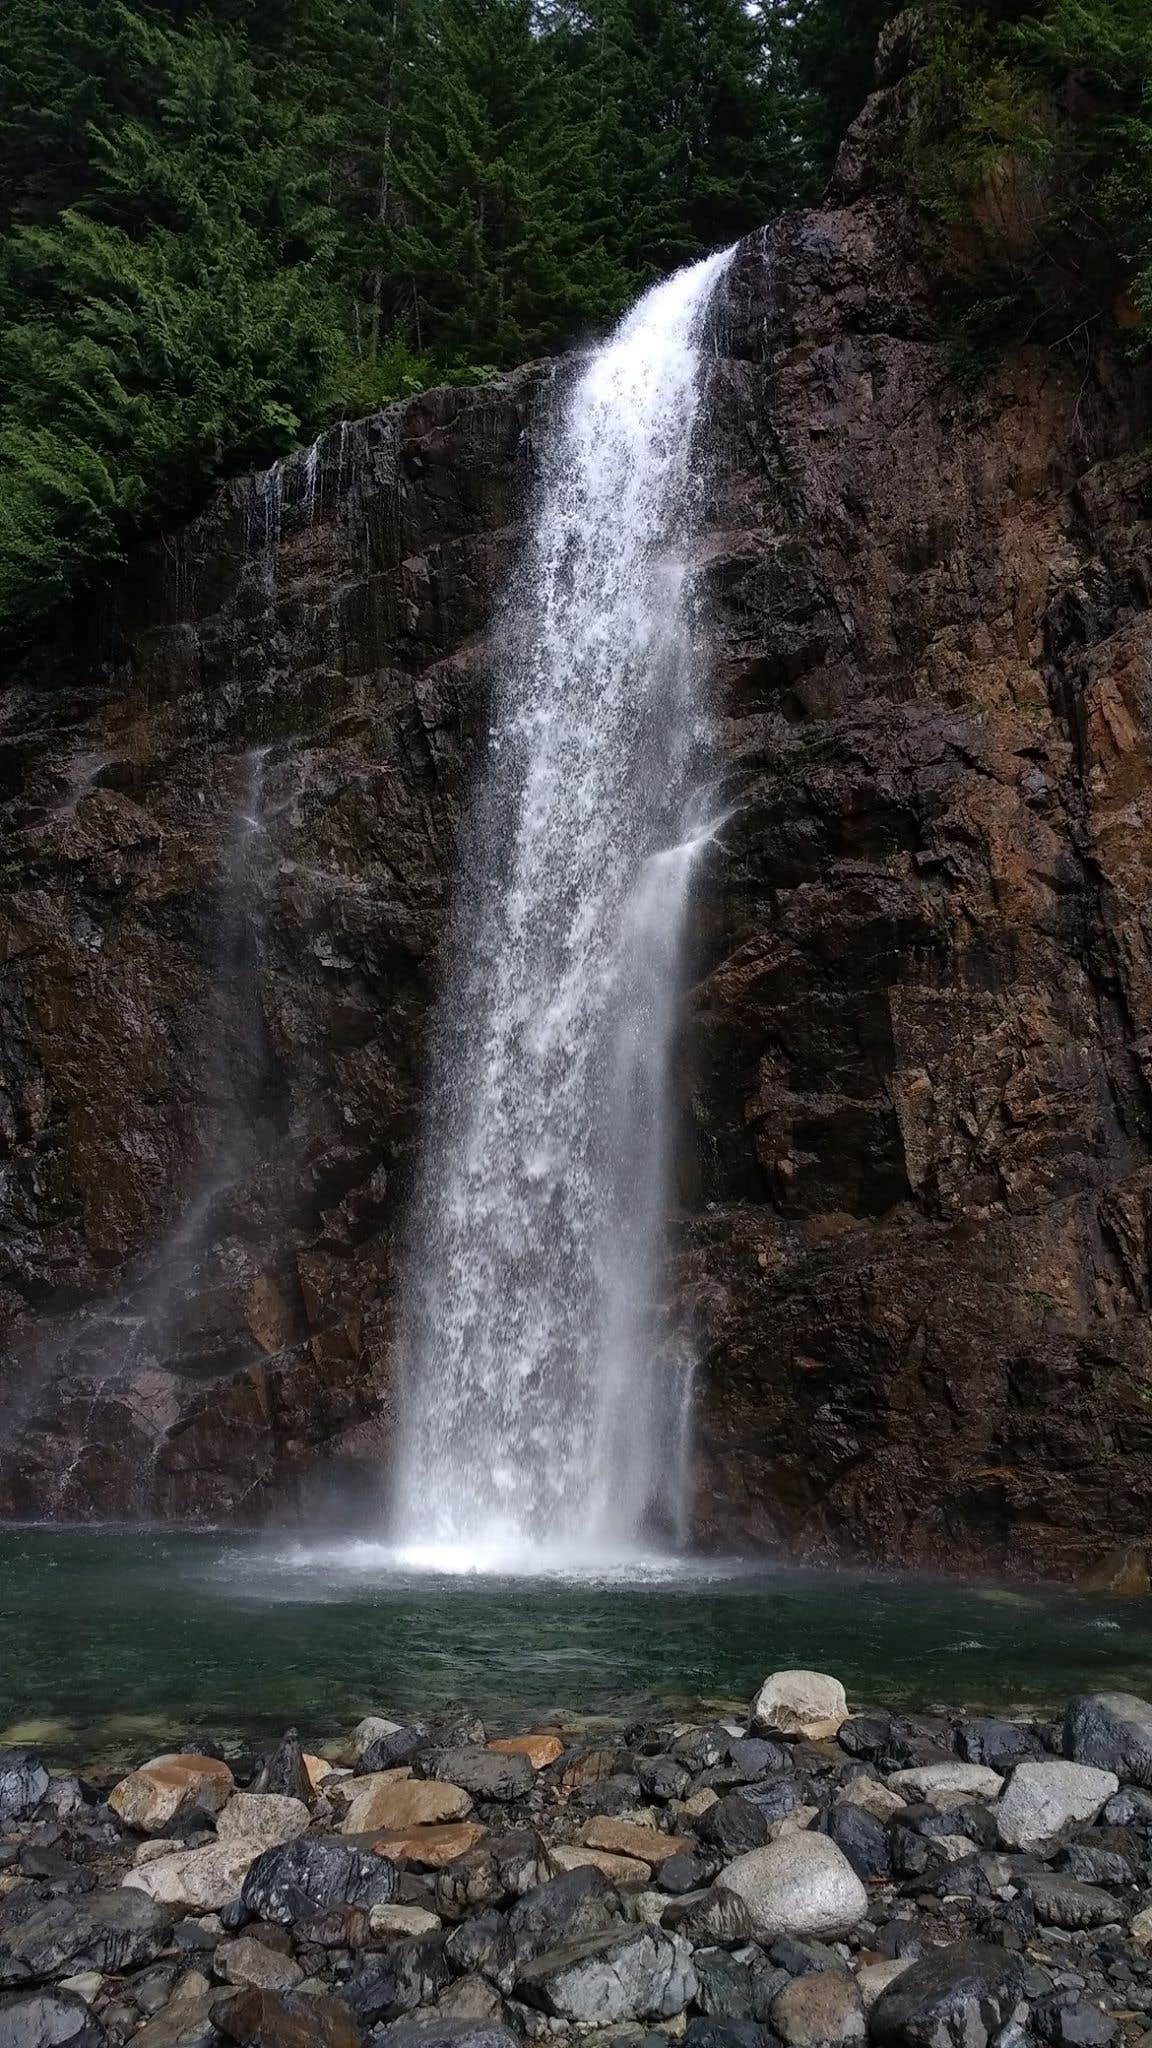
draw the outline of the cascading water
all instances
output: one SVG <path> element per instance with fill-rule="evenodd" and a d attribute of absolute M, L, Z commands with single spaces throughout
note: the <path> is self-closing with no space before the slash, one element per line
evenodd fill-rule
<path fill-rule="evenodd" d="M 668 1184 L 668 1074 L 694 862 L 709 833 L 704 775 L 707 723 L 693 643 L 693 599 L 686 554 L 698 513 L 701 369 L 708 308 L 732 252 L 720 252 L 652 288 L 584 367 L 565 404 L 547 456 L 537 510 L 506 625 L 487 775 L 462 856 L 463 879 L 437 1047 L 429 1135 L 412 1236 L 403 1345 L 405 1416 L 395 1531 L 407 1556 L 476 1565 L 533 1559 L 567 1562 L 626 1555 L 641 1538 L 678 1532 L 689 1368 L 685 1347 L 664 1324 L 657 1298 Z"/>

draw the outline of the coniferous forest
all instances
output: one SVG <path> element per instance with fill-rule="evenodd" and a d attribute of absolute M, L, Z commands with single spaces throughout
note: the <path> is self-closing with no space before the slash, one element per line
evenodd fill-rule
<path fill-rule="evenodd" d="M 0 634 L 17 635 L 121 554 L 126 539 L 193 508 L 214 477 L 270 461 L 338 416 L 360 414 L 436 382 L 466 379 L 570 345 L 599 330 L 651 279 L 817 195 L 868 86 L 876 40 L 894 0 L 408 0 L 8 0 L 0 24 Z M 979 367 L 1007 329 L 1055 338 L 1099 317 L 1120 283 L 1138 308 L 1146 285 L 1152 168 L 1152 27 L 1144 0 L 1026 0 L 979 9 L 958 0 L 936 10 L 936 47 L 903 163 L 893 166 L 942 217 L 961 208 L 987 154 L 1011 142 L 1058 166 L 1049 261 L 987 282 L 949 313 L 962 351 Z"/>

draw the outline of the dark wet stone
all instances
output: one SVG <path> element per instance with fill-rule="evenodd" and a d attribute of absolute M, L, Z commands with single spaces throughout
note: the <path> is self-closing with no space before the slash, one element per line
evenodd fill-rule
<path fill-rule="evenodd" d="M 1033 1729 L 1020 1724 L 994 1718 L 981 1718 L 959 1723 L 955 1733 L 955 1744 L 958 1754 L 968 1762 L 984 1766 L 1005 1774 L 1019 1761 L 1044 1755 L 1044 1745 Z"/>
<path fill-rule="evenodd" d="M 842 1851 L 857 1874 L 864 1881 L 887 1878 L 891 1870 L 891 1857 L 888 1836 L 884 1827 L 874 1816 L 850 1802 L 838 1801 L 831 1807 L 823 1824 L 824 1830 Z"/>
<path fill-rule="evenodd" d="M 691 2019 L 682 2038 L 686 2048 L 767 2048 L 773 2037 L 767 2028 L 751 2020 L 727 2019 L 716 2017 Z"/>
<path fill-rule="evenodd" d="M 1084 1883 L 1123 1886 L 1135 1883 L 1135 1872 L 1127 1856 L 1115 1850 L 1085 1842 L 1069 1844 L 1064 1856 L 1064 1866 L 1068 1875 Z"/>
<path fill-rule="evenodd" d="M 567 1942 L 605 1931 L 616 1923 L 621 1915 L 617 1895 L 601 1871 L 590 1866 L 569 1871 L 528 1891 L 511 1910 L 507 1922 L 518 1962 L 525 1962 Z"/>
<path fill-rule="evenodd" d="M 717 1886 L 673 1900 L 662 1915 L 662 1925 L 681 1934 L 691 1943 L 703 1945 L 743 1945 L 754 1935 L 754 1926 L 748 1906 L 742 1896 Z"/>
<path fill-rule="evenodd" d="M 446 1938 L 446 1950 L 451 1966 L 460 1974 L 477 1973 L 493 1984 L 505 1995 L 510 1994 L 515 1983 L 516 1965 L 516 1944 L 507 1916 L 499 1911 L 489 1910 L 466 1920 Z"/>
<path fill-rule="evenodd" d="M 1013 2015 L 1021 1997 L 1021 1965 L 1018 1958 L 988 1944 L 962 1943 L 933 1951 L 914 1964 L 883 1993 L 870 2014 L 870 2035 L 883 2048 L 981 2048 Z"/>
<path fill-rule="evenodd" d="M 1123 1784 L 1152 1786 L 1152 1703 L 1132 1694 L 1104 1693 L 1077 1697 L 1067 1705 L 1063 1726 L 1063 1753 L 1077 1762 L 1114 1772 Z"/>
<path fill-rule="evenodd" d="M 1096 2005 L 1086 2001 L 1063 2002 L 1054 1998 L 1035 2007 L 1031 2015 L 1031 2023 L 1038 2038 L 1059 2048 L 1106 2048 L 1118 2031 L 1117 2022 Z"/>
<path fill-rule="evenodd" d="M 781 1776 L 746 1785 L 741 1794 L 742 1798 L 757 1809 L 768 1823 L 784 1818 L 795 1810 L 803 1801 L 804 1785 L 795 1776 Z"/>
<path fill-rule="evenodd" d="M 33 1812 L 49 1790 L 49 1774 L 41 1760 L 21 1751 L 0 1749 L 0 1821 L 19 1819 Z"/>
<path fill-rule="evenodd" d="M 896 1724 L 892 1716 L 880 1714 L 853 1716 L 841 1726 L 836 1739 L 840 1746 L 852 1757 L 871 1760 L 891 1745 L 896 1733 Z"/>
<path fill-rule="evenodd" d="M 615 1817 L 631 1814 L 641 1803 L 643 1797 L 638 1777 L 628 1776 L 613 1776 L 581 1788 L 574 1794 L 574 1804 L 583 1810 L 604 1816 Z"/>
<path fill-rule="evenodd" d="M 818 1942 L 802 1942 L 789 1937 L 781 1937 L 771 1944 L 768 1953 L 772 1963 L 792 1976 L 799 1976 L 827 1971 L 841 1971 L 844 1966 L 842 1957 L 831 1947 Z"/>
<path fill-rule="evenodd" d="M 717 1849 L 728 1859 L 765 1845 L 769 1838 L 769 1824 L 762 1809 L 736 1792 L 718 1800 L 696 1821 L 696 1831 L 701 1839 Z"/>
<path fill-rule="evenodd" d="M 698 1981 L 697 2003 L 706 2016 L 766 2021 L 775 1998 L 790 1978 L 785 1970 L 773 1966 L 760 1947 L 751 1945 L 738 1951 L 717 1948 L 696 1950 L 693 1958 Z"/>
<path fill-rule="evenodd" d="M 723 1724 L 715 1723 L 701 1729 L 693 1730 L 677 1742 L 672 1755 L 692 1772 L 707 1771 L 727 1760 L 735 1738 Z"/>
<path fill-rule="evenodd" d="M 333 1837 L 302 1838 L 265 1851 L 249 1869 L 242 1888 L 242 1903 L 246 1911 L 262 1919 L 287 1925 L 332 1905 L 357 1905 L 365 1908 L 392 1901 L 398 1893 L 397 1867 L 381 1857 L 357 1849 Z"/>
<path fill-rule="evenodd" d="M 526 1796 L 533 1789 L 535 1774 L 528 1757 L 469 1746 L 441 1750 L 432 1763 L 431 1775 L 437 1779 L 461 1787 L 477 1799 L 485 1801 L 509 1802 Z"/>
<path fill-rule="evenodd" d="M 735 1738 L 730 1743 L 726 1761 L 733 1771 L 738 1772 L 747 1783 L 773 1773 L 785 1772 L 790 1768 L 791 1760 L 788 1749 L 780 1743 L 758 1737 Z"/>
<path fill-rule="evenodd" d="M 357 1776 L 407 1765 L 422 1751 L 429 1747 L 430 1739 L 427 1729 L 420 1725 L 415 1724 L 402 1727 L 370 1743 L 361 1754 L 356 1766 Z"/>
<path fill-rule="evenodd" d="M 1122 1917 L 1118 1902 L 1108 1891 L 1063 1875 L 1045 1872 L 1024 1879 L 1024 1884 L 1033 1901 L 1038 1921 L 1070 1931 L 1079 1931 L 1116 1922 Z"/>
<path fill-rule="evenodd" d="M 664 1803 L 670 1800 L 683 1798 L 691 1785 L 691 1774 L 685 1766 L 668 1755 L 655 1757 L 643 1757 L 638 1760 L 636 1775 L 643 1794 Z"/>
<path fill-rule="evenodd" d="M 684 1850 L 667 1859 L 654 1875 L 657 1886 L 671 1895 L 680 1896 L 704 1888 L 710 1880 L 711 1866 L 699 1857 Z"/>
<path fill-rule="evenodd" d="M 136 1967 L 152 1960 L 168 1942 L 173 1914 L 130 1887 L 107 1893 L 93 1893 L 82 1899 L 56 1899 L 43 1902 L 15 1893 L 0 1916 L 0 1985 L 25 1984 L 93 1969 L 109 1974 Z"/>
<path fill-rule="evenodd" d="M 74 1994 L 62 1991 L 37 1991 L 0 1998 L 0 2048 L 104 2048 L 106 2037 L 103 2025 L 83 2000 Z"/>
<path fill-rule="evenodd" d="M 446 1937 L 441 1933 L 399 1943 L 385 1952 L 364 1960 L 344 1986 L 342 1995 L 362 2025 L 399 2018 L 434 2000 L 447 1988 L 452 1974 L 446 1951 Z"/>
<path fill-rule="evenodd" d="M 254 1777 L 251 1788 L 255 1793 L 273 1793 L 296 1798 L 310 1808 L 314 1805 L 316 1796 L 303 1761 L 303 1751 L 296 1728 L 289 1728 L 275 1751 L 267 1758 Z"/>
<path fill-rule="evenodd" d="M 37 1847 L 33 1844 L 26 1844 L 21 1847 L 18 1860 L 21 1875 L 40 1884 L 42 1896 L 60 1896 L 91 1891 L 95 1886 L 95 1879 L 57 1849 Z"/>

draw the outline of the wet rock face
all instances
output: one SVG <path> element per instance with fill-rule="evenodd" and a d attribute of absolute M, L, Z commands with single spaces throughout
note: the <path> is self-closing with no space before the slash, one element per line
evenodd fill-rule
<path fill-rule="evenodd" d="M 1149 959 L 1149 383 L 1118 363 L 1024 351 L 975 394 L 958 389 L 935 338 L 920 224 L 905 206 L 845 174 L 835 201 L 743 245 L 717 319 L 711 502 L 700 554 L 716 673 L 717 739 L 728 819 L 701 885 L 695 974 L 681 1048 L 683 1168 L 672 1280 L 701 1354 L 694 1519 L 701 1543 L 1072 1576 L 1147 1534 L 1152 1497 L 1150 1282 Z M 0 1512 L 262 1517 L 377 1502 L 394 1426 L 394 1308 L 427 1038 L 462 808 L 482 749 L 493 626 L 554 381 L 533 369 L 476 392 L 438 393 L 324 440 L 315 466 L 229 487 L 201 521 L 136 558 L 102 617 L 9 684 L 0 747 L 7 890 L 0 918 L 0 1116 L 12 1156 L 0 1196 L 0 1304 L 10 1330 L 0 1374 Z"/>

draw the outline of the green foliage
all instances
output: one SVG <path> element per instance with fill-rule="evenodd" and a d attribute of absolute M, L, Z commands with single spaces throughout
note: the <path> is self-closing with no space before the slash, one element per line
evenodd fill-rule
<path fill-rule="evenodd" d="M 983 245 L 983 262 L 964 288 L 943 292 L 944 327 L 958 365 L 975 377 L 1008 345 L 1030 339 L 1081 350 L 1119 321 L 1133 347 L 1146 350 L 1148 318 L 1152 313 L 1152 10 L 1145 0 L 1022 0 L 996 8 L 938 0 L 915 85 L 914 114 L 903 168 L 914 191 L 949 229 L 975 229 Z M 1017 217 L 1013 234 L 1002 232 L 1003 194 Z"/>
<path fill-rule="evenodd" d="M 612 318 L 652 277 L 748 230 L 817 188 L 842 128 L 864 95 L 876 30 L 894 0 L 209 0 L 5 0 L 0 12 L 0 340 L 7 374 L 0 392 L 0 636 L 23 630 L 118 559 L 131 537 L 194 506 L 215 477 L 283 454 L 329 420 L 577 342 Z"/>

